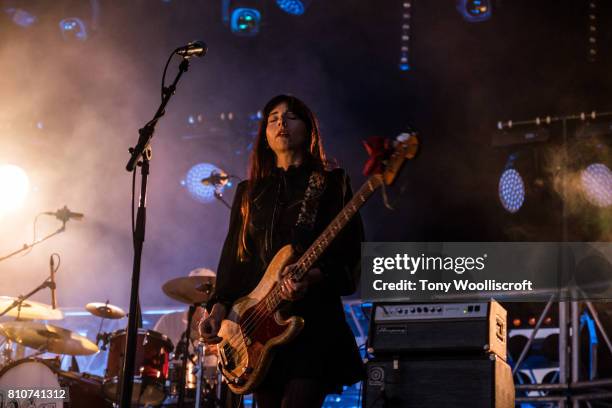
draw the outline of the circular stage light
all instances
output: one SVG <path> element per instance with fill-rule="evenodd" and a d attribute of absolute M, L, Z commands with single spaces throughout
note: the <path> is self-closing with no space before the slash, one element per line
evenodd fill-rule
<path fill-rule="evenodd" d="M 59 24 L 60 31 L 64 40 L 67 41 L 86 41 L 88 36 L 86 24 L 81 19 L 77 18 L 65 18 L 60 21 Z"/>
<path fill-rule="evenodd" d="M 29 179 L 25 171 L 21 168 L 15 165 L 5 164 L 0 166 L 0 215 L 3 215 L 22 206 L 30 189 L 30 184 Z"/>
<path fill-rule="evenodd" d="M 181 181 L 181 184 L 186 187 L 189 194 L 197 201 L 203 203 L 209 203 L 215 200 L 215 195 L 214 197 L 215 190 L 216 190 L 222 193 L 226 185 L 229 186 L 229 184 L 223 185 L 216 187 L 213 185 L 206 185 L 202 184 L 201 180 L 210 176 L 213 172 L 220 173 L 224 173 L 223 171 L 214 165 L 209 163 L 201 163 L 193 166 L 187 173 L 184 180 Z"/>
<path fill-rule="evenodd" d="M 499 197 L 502 205 L 509 213 L 515 213 L 520 209 L 524 202 L 525 198 L 525 186 L 522 178 L 518 171 L 514 169 L 507 169 L 501 175 L 499 183 Z"/>
<path fill-rule="evenodd" d="M 588 201 L 599 207 L 608 207 L 612 205 L 612 173 L 608 167 L 601 163 L 595 163 L 588 166 L 581 174 L 581 181 L 584 193 L 585 193 Z"/>
<path fill-rule="evenodd" d="M 310 2 L 309 0 L 276 0 L 278 7 L 285 12 L 289 14 L 298 16 L 303 15 Z"/>

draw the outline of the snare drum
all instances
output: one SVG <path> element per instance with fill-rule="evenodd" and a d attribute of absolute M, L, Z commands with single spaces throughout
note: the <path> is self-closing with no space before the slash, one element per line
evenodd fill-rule
<path fill-rule="evenodd" d="M 145 405 L 157 405 L 165 399 L 164 385 L 168 375 L 169 355 L 173 349 L 172 343 L 166 335 L 150 330 L 138 329 L 137 346 L 134 369 L 134 382 L 132 396 L 132 403 L 139 403 Z M 113 333 L 110 339 L 107 368 L 104 383 L 104 392 L 108 398 L 117 402 L 120 398 L 119 391 L 121 384 L 121 373 L 123 365 L 125 347 L 127 335 L 125 330 L 120 330 Z"/>
<path fill-rule="evenodd" d="M 84 373 L 76 373 L 63 371 L 46 361 L 35 358 L 27 358 L 12 363 L 4 368 L 0 372 L 0 406 L 4 408 L 13 406 L 30 407 L 78 408 L 82 407 L 95 408 L 103 408 L 112 407 L 111 403 L 106 401 L 102 389 L 102 378 Z M 39 395 L 38 399 L 34 393 L 30 398 L 20 395 L 9 398 L 8 391 L 16 389 L 44 391 L 45 395 Z M 44 398 L 49 396 L 53 398 Z"/>

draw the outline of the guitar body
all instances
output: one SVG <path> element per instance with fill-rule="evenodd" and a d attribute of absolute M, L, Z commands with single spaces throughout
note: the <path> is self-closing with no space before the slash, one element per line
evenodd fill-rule
<path fill-rule="evenodd" d="M 284 268 L 294 261 L 294 254 L 291 245 L 287 245 L 277 252 L 266 270 L 264 275 L 256 288 L 246 296 L 237 300 L 233 305 L 226 319 L 222 321 L 218 336 L 223 339 L 218 345 L 219 367 L 228 384 L 229 388 L 236 394 L 246 394 L 251 392 L 263 379 L 270 365 L 274 347 L 289 342 L 300 332 L 303 327 L 304 322 L 302 318 L 295 316 L 284 319 L 279 312 L 271 313 L 257 313 L 260 307 L 266 308 L 265 298 L 275 286 Z"/>

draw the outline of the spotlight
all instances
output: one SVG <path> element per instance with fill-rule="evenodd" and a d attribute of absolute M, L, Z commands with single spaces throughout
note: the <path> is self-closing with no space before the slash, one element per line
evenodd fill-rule
<path fill-rule="evenodd" d="M 224 24 L 229 26 L 232 33 L 239 36 L 254 36 L 259 34 L 262 16 L 261 11 L 261 0 L 221 0 L 222 20 Z"/>
<path fill-rule="evenodd" d="M 410 70 L 409 52 L 410 48 L 411 29 L 412 9 L 412 2 L 409 0 L 405 0 L 402 4 L 402 11 L 400 45 L 400 58 L 399 69 L 402 71 L 406 71 Z"/>
<path fill-rule="evenodd" d="M 457 0 L 456 6 L 458 11 L 463 17 L 467 21 L 471 23 L 480 22 L 485 21 L 491 18 L 492 13 L 491 2 L 488 0 Z"/>
<path fill-rule="evenodd" d="M 604 208 L 612 205 L 612 173 L 606 165 L 601 163 L 592 163 L 581 172 L 581 178 L 582 187 L 588 201 L 593 205 Z"/>
<path fill-rule="evenodd" d="M 189 114 L 187 118 L 187 122 L 190 127 L 196 127 L 203 124 L 204 118 L 202 114 L 200 113 L 196 113 L 194 114 Z"/>
<path fill-rule="evenodd" d="M 516 213 L 523 205 L 525 198 L 525 187 L 523 179 L 518 171 L 513 168 L 507 168 L 502 174 L 500 178 L 498 192 L 500 201 L 505 210 L 511 213 Z"/>
<path fill-rule="evenodd" d="M 288 14 L 298 16 L 303 15 L 310 4 L 312 0 L 276 0 L 276 3 L 279 8 Z"/>
<path fill-rule="evenodd" d="M 25 10 L 17 8 L 6 8 L 5 11 L 11 18 L 14 23 L 20 26 L 25 28 L 31 26 L 37 21 L 37 17 Z"/>
<path fill-rule="evenodd" d="M 181 181 L 181 185 L 187 188 L 188 193 L 190 194 L 192 198 L 201 203 L 209 203 L 215 200 L 215 191 L 222 192 L 227 185 L 215 186 L 211 184 L 207 185 L 202 184 L 201 180 L 205 178 L 210 177 L 212 173 L 224 173 L 223 171 L 214 165 L 209 163 L 201 163 L 193 166 L 187 173 L 184 180 Z"/>
<path fill-rule="evenodd" d="M 16 165 L 6 164 L 4 165 L 0 165 L 0 216 L 10 212 L 19 208 L 22 206 L 30 189 L 30 184 L 29 179 L 25 171 Z"/>
<path fill-rule="evenodd" d="M 596 112 L 591 112 L 589 121 L 577 127 L 575 141 L 571 142 L 567 149 L 571 153 L 569 159 L 569 169 L 577 179 L 575 185 L 579 193 L 592 205 L 601 208 L 607 208 L 612 206 L 612 173 L 610 169 L 610 154 L 612 150 L 610 143 L 612 135 L 612 122 L 603 118 L 596 118 Z M 582 113 L 581 117 L 586 118 L 586 114 Z"/>
<path fill-rule="evenodd" d="M 67 41 L 84 41 L 88 38 L 86 25 L 81 19 L 77 18 L 66 18 L 61 20 L 59 24 L 60 31 L 64 40 Z"/>
<path fill-rule="evenodd" d="M 232 33 L 241 36 L 254 36 L 258 34 L 260 29 L 261 15 L 260 11 L 254 8 L 242 8 L 235 8 L 231 15 L 230 26 Z"/>

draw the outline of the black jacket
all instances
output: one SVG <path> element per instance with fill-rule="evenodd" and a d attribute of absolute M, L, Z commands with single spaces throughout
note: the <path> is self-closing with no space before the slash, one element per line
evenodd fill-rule
<path fill-rule="evenodd" d="M 247 235 L 250 258 L 245 262 L 240 262 L 236 255 L 242 220 L 240 204 L 247 187 L 246 181 L 238 185 L 231 211 L 229 230 L 223 248 L 217 272 L 217 282 L 215 292 L 210 304 L 221 302 L 229 306 L 238 298 L 247 294 L 256 287 L 269 263 L 279 249 L 290 242 L 294 248 L 305 250 L 335 217 L 352 196 L 349 178 L 343 170 L 337 169 L 326 173 L 326 185 L 320 200 L 314 228 L 309 231 L 295 226 L 312 168 L 308 164 L 283 170 L 279 168 L 255 186 L 251 195 L 251 215 Z M 345 319 L 341 296 L 354 293 L 358 282 L 360 251 L 360 246 L 363 239 L 363 229 L 360 217 L 356 215 L 336 238 L 315 265 L 320 268 L 324 276 L 323 281 L 309 289 L 305 297 L 291 305 L 291 313 L 303 317 L 305 321 L 304 329 L 294 341 L 287 345 L 277 349 L 270 371 L 263 385 L 281 383 L 291 378 L 316 378 L 326 383 L 331 391 L 338 390 L 341 385 L 354 383 L 363 377 L 363 368 L 354 337 Z"/>

